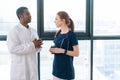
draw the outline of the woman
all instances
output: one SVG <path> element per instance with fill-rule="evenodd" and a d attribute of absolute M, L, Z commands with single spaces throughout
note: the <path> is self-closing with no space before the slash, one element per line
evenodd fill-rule
<path fill-rule="evenodd" d="M 75 77 L 75 75 L 73 63 L 73 57 L 75 56 L 79 56 L 79 52 L 78 41 L 74 32 L 74 24 L 72 20 L 69 16 L 65 11 L 61 11 L 59 12 L 58 12 L 55 19 L 55 23 L 58 28 L 59 28 L 61 29 L 57 31 L 55 35 L 54 41 L 55 45 L 54 47 L 51 47 L 49 51 L 53 54 L 54 54 L 53 69 L 53 73 L 52 71 L 53 76 L 53 80 L 73 80 Z"/>

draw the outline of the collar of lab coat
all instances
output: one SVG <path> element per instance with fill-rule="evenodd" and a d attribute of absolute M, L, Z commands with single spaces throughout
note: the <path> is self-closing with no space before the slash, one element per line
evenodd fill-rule
<path fill-rule="evenodd" d="M 25 26 L 20 23 L 18 24 L 20 28 L 28 30 L 31 30 L 30 27 L 26 28 Z M 28 24 L 28 26 L 29 26 L 29 25 Z"/>

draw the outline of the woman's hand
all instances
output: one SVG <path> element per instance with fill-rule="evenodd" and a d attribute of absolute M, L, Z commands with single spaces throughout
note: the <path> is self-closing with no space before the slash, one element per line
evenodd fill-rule
<path fill-rule="evenodd" d="M 57 54 L 64 53 L 65 50 L 61 48 L 50 48 L 49 50 L 53 55 L 54 53 Z"/>

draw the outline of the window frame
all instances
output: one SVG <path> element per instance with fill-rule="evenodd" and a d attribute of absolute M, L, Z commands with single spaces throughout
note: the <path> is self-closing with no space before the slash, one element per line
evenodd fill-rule
<path fill-rule="evenodd" d="M 0 41 L 5 41 L 7 36 L 8 35 L 0 35 Z"/>
<path fill-rule="evenodd" d="M 93 23 L 93 7 L 94 3 L 93 1 L 95 0 L 86 0 L 86 33 L 80 32 L 75 32 L 79 40 L 88 40 L 92 41 L 90 43 L 91 48 L 90 46 L 91 49 L 90 56 L 91 54 L 90 59 L 91 57 L 90 61 L 91 59 L 90 64 L 90 80 L 93 80 L 93 75 L 94 77 L 93 72 L 93 53 L 94 47 L 93 49 L 94 40 L 120 40 L 120 36 L 93 36 L 93 26 L 94 28 Z M 52 40 L 54 37 L 55 32 L 44 32 L 44 16 L 43 18 L 44 14 L 44 10 L 43 7 L 44 9 L 43 4 L 44 6 L 43 1 L 45 0 L 37 0 L 37 30 L 39 37 L 45 40 Z M 0 41 L 5 41 L 7 37 L 7 35 L 0 35 Z M 39 53 L 39 55 L 38 58 L 40 55 Z M 39 59 L 38 61 L 40 61 Z"/>
<path fill-rule="evenodd" d="M 37 5 L 38 8 L 37 9 L 38 13 L 37 11 L 38 15 L 36 16 L 40 17 L 36 20 L 39 22 L 37 22 L 38 24 L 38 28 L 36 29 L 38 29 L 38 33 L 39 37 L 45 40 L 53 40 L 54 38 L 55 31 L 51 32 L 52 31 L 44 31 L 44 8 L 43 10 L 44 6 L 43 8 L 44 4 L 44 0 L 38 0 L 38 7 Z M 81 38 L 82 40 L 85 39 L 87 40 L 90 39 L 90 19 L 89 14 L 90 16 L 90 10 L 88 9 L 90 9 L 89 5 L 90 7 L 89 0 L 86 0 L 86 17 L 85 26 L 86 30 L 84 34 L 84 32 L 76 32 L 74 33 L 78 36 L 76 37 L 80 40 Z"/>

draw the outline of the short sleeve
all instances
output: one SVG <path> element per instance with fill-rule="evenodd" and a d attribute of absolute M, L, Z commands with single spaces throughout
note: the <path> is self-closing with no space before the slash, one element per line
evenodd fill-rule
<path fill-rule="evenodd" d="M 72 46 L 78 45 L 78 40 L 75 33 L 71 31 L 70 34 L 69 38 L 70 36 L 70 42 Z"/>

